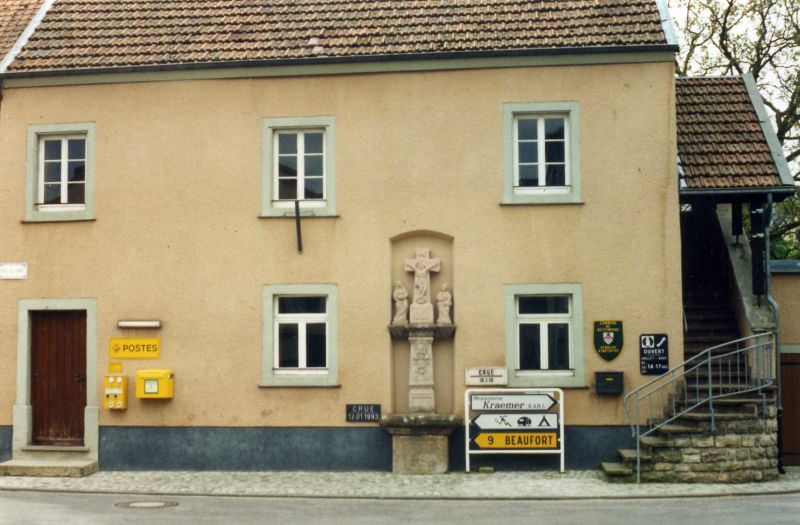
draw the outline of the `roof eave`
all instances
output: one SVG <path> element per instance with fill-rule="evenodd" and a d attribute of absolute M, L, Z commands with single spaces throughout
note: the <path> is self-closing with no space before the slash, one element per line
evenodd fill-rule
<path fill-rule="evenodd" d="M 313 65 L 403 61 L 414 60 L 434 60 L 549 56 L 572 55 L 644 53 L 678 53 L 678 45 L 669 44 L 628 46 L 603 46 L 572 48 L 534 48 L 530 49 L 435 53 L 421 53 L 335 57 L 314 57 L 294 59 L 285 59 L 184 63 L 76 69 L 61 69 L 30 71 L 7 71 L 0 74 L 1 79 L 102 74 L 111 73 L 137 73 L 171 71 L 234 68 L 282 66 L 298 66 Z"/>
<path fill-rule="evenodd" d="M 727 188 L 683 188 L 679 190 L 681 196 L 723 196 L 762 195 L 770 194 L 788 196 L 792 195 L 798 191 L 798 187 L 793 185 L 779 185 L 781 186 L 759 187 Z"/>

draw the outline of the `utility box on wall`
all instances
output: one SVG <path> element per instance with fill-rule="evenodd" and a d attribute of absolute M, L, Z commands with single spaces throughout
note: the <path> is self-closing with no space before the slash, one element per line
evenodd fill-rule
<path fill-rule="evenodd" d="M 150 369 L 148 370 L 140 370 L 136 372 L 136 397 L 142 399 L 168 399 L 173 398 L 174 386 L 174 375 L 171 369 Z"/>
<path fill-rule="evenodd" d="M 598 395 L 622 395 L 624 390 L 623 383 L 623 372 L 595 372 L 595 390 Z"/>
<path fill-rule="evenodd" d="M 113 374 L 104 376 L 104 406 L 110 410 L 123 410 L 127 409 L 127 396 L 128 378 L 120 374 Z"/>

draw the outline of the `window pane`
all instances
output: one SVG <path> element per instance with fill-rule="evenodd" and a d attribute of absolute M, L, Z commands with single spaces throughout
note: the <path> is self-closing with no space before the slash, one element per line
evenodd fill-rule
<path fill-rule="evenodd" d="M 546 165 L 546 180 L 548 186 L 566 186 L 565 173 L 565 165 Z"/>
<path fill-rule="evenodd" d="M 529 296 L 527 297 L 519 297 L 519 314 L 569 314 L 569 300 L 568 296 Z"/>
<path fill-rule="evenodd" d="M 305 176 L 323 176 L 323 155 L 305 155 Z"/>
<path fill-rule="evenodd" d="M 68 159 L 85 159 L 85 139 L 73 139 L 68 141 Z"/>
<path fill-rule="evenodd" d="M 82 183 L 72 183 L 68 185 L 68 203 L 73 204 L 83 204 L 85 201 L 85 184 L 81 182 Z"/>
<path fill-rule="evenodd" d="M 279 368 L 295 367 L 299 367 L 298 350 L 298 325 L 294 324 L 278 324 L 279 338 Z"/>
<path fill-rule="evenodd" d="M 297 134 L 282 133 L 278 135 L 278 146 L 279 154 L 297 154 Z"/>
<path fill-rule="evenodd" d="M 519 341 L 520 363 L 520 369 L 525 370 L 537 370 L 541 368 L 540 355 L 540 324 L 521 324 L 519 327 Z"/>
<path fill-rule="evenodd" d="M 280 156 L 279 159 L 279 177 L 297 177 L 297 156 Z"/>
<path fill-rule="evenodd" d="M 534 142 L 520 142 L 518 146 L 519 146 L 519 163 L 529 163 L 538 162 L 538 143 Z"/>
<path fill-rule="evenodd" d="M 565 162 L 565 147 L 564 142 L 559 141 L 557 142 L 546 142 L 545 146 L 546 158 L 546 162 L 561 163 Z"/>
<path fill-rule="evenodd" d="M 326 367 L 326 325 L 323 323 L 310 323 L 306 325 L 307 367 Z"/>
<path fill-rule="evenodd" d="M 56 182 L 60 181 L 60 176 L 61 166 L 60 162 L 45 162 L 45 182 Z"/>
<path fill-rule="evenodd" d="M 44 154 L 46 160 L 56 160 L 61 158 L 61 140 L 46 140 L 44 143 L 45 150 Z"/>
<path fill-rule="evenodd" d="M 319 132 L 313 133 L 305 133 L 305 153 L 323 153 L 323 133 Z"/>
<path fill-rule="evenodd" d="M 317 313 L 326 313 L 326 297 L 278 297 L 278 312 L 282 314 Z"/>
<path fill-rule="evenodd" d="M 296 194 L 297 184 L 296 179 L 283 179 L 279 181 L 279 192 L 278 199 L 290 199 L 292 200 L 296 199 Z"/>
<path fill-rule="evenodd" d="M 46 184 L 44 187 L 44 204 L 59 204 L 61 192 L 60 191 L 60 184 Z"/>
<path fill-rule="evenodd" d="M 528 165 L 520 166 L 519 171 L 519 186 L 524 187 L 534 186 L 538 186 L 538 167 L 537 163 L 532 165 Z"/>
<path fill-rule="evenodd" d="M 538 123 L 537 119 L 519 119 L 518 122 L 518 140 L 535 140 L 538 138 L 537 127 Z"/>
<path fill-rule="evenodd" d="M 565 370 L 569 369 L 569 325 L 565 323 L 548 324 L 548 365 L 550 370 Z"/>
<path fill-rule="evenodd" d="M 323 178 L 315 178 L 311 179 L 307 178 L 305 180 L 305 199 L 323 199 Z"/>
<path fill-rule="evenodd" d="M 68 161 L 68 181 L 85 181 L 85 163 L 82 161 Z"/>
<path fill-rule="evenodd" d="M 564 119 L 558 118 L 560 119 L 545 119 L 545 131 L 546 139 L 564 139 Z"/>

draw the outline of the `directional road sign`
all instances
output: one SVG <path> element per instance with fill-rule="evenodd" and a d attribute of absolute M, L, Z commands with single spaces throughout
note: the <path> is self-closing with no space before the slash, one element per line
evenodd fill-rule
<path fill-rule="evenodd" d="M 531 431 L 554 430 L 558 429 L 558 413 L 532 413 L 526 414 L 514 413 L 483 413 L 472 419 L 472 423 L 481 429 L 498 430 L 498 429 L 513 430 L 526 430 Z"/>
<path fill-rule="evenodd" d="M 480 449 L 558 449 L 558 440 L 556 432 L 533 433 L 531 432 L 494 432 L 492 433 L 480 433 L 474 438 L 474 442 Z"/>
<path fill-rule="evenodd" d="M 503 394 L 499 395 L 481 394 L 473 394 L 471 409 L 477 411 L 546 411 L 553 407 L 556 403 L 555 399 L 548 394 Z"/>

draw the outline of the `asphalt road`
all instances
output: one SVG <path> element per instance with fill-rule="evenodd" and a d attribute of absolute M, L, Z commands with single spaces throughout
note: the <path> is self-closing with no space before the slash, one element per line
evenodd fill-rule
<path fill-rule="evenodd" d="M 712 524 L 716 525 L 747 524 L 800 524 L 800 495 L 644 500 L 486 501 L 426 500 L 353 500 L 331 499 L 184 497 L 164 497 L 18 492 L 0 492 L 0 525 L 51 524 L 66 525 L 138 523 L 147 525 L 181 523 L 204 524 L 237 524 L 248 523 L 271 524 L 395 524 L 426 523 L 462 525 L 472 523 L 486 524 L 543 523 L 554 525 L 605 525 Z M 162 508 L 126 508 L 118 505 L 133 502 L 152 502 L 169 501 L 178 505 Z"/>

